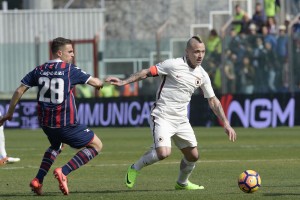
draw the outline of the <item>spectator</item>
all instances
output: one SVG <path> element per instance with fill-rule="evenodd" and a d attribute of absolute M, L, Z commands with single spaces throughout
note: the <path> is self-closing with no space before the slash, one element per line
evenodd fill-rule
<path fill-rule="evenodd" d="M 76 97 L 79 98 L 92 98 L 93 96 L 91 89 L 90 91 L 90 86 L 89 86 L 86 84 L 79 84 L 81 85 L 77 85 L 76 88 Z"/>
<path fill-rule="evenodd" d="M 299 16 L 298 20 L 292 27 L 293 38 L 297 40 L 300 40 L 300 18 Z"/>
<path fill-rule="evenodd" d="M 266 56 L 266 67 L 268 74 L 268 83 L 269 91 L 274 92 L 276 92 L 275 80 L 278 68 L 278 62 L 276 54 L 272 49 L 272 48 L 271 44 L 267 42 L 266 44 L 265 42 Z"/>
<path fill-rule="evenodd" d="M 266 22 L 266 17 L 261 3 L 259 2 L 257 2 L 255 6 L 255 11 L 252 17 L 252 20 L 255 25 L 256 25 L 257 29 L 257 33 L 261 34 L 262 32 L 262 27 Z"/>
<path fill-rule="evenodd" d="M 219 69 L 213 59 L 208 59 L 207 62 L 207 67 L 205 67 L 205 69 L 207 72 L 210 78 L 212 85 L 213 88 L 217 94 L 220 94 L 221 90 L 221 78 L 219 73 L 220 73 Z"/>
<path fill-rule="evenodd" d="M 241 8 L 239 4 L 238 3 L 235 7 L 235 12 L 233 17 L 234 19 L 233 23 L 233 27 L 236 33 L 240 33 L 242 27 L 241 25 L 243 18 L 245 14 L 245 11 Z"/>
<path fill-rule="evenodd" d="M 274 17 L 268 17 L 267 20 L 266 25 L 268 29 L 268 33 L 276 35 L 278 31 L 277 32 L 277 28 L 276 21 Z"/>
<path fill-rule="evenodd" d="M 266 14 L 267 17 L 275 17 L 277 12 L 279 11 L 280 7 L 280 0 L 264 0 L 264 10 Z"/>
<path fill-rule="evenodd" d="M 255 71 L 254 67 L 250 64 L 250 58 L 247 56 L 246 55 L 243 59 L 243 66 L 241 71 L 240 72 L 241 79 L 242 91 L 243 94 L 253 94 L 254 90 L 255 75 Z"/>
<path fill-rule="evenodd" d="M 277 70 L 278 77 L 277 75 L 276 82 L 278 83 L 278 87 L 280 87 L 282 86 L 282 82 L 281 80 L 283 67 L 287 61 L 288 55 L 288 37 L 286 33 L 286 28 L 284 25 L 280 25 L 282 26 L 279 26 L 279 34 L 277 40 L 276 52 L 278 59 L 279 66 Z"/>
<path fill-rule="evenodd" d="M 252 52 L 255 47 L 256 43 L 257 36 L 258 37 L 259 37 L 257 33 L 257 28 L 255 24 L 253 22 L 251 25 L 250 23 L 249 29 L 249 33 L 247 37 L 248 46 L 247 44 L 248 50 L 250 52 Z"/>
<path fill-rule="evenodd" d="M 238 46 L 239 46 L 240 43 L 241 45 L 241 39 L 234 29 L 231 29 L 230 34 L 230 40 L 228 46 L 229 49 L 232 53 L 237 54 L 239 50 Z"/>
<path fill-rule="evenodd" d="M 294 76 L 297 80 L 295 81 L 300 83 L 300 56 L 299 57 L 300 53 L 300 40 L 297 40 L 294 46 L 293 51 L 293 66 L 292 66 L 295 73 Z"/>
<path fill-rule="evenodd" d="M 234 53 L 233 55 L 230 50 L 227 50 L 225 55 L 225 59 L 224 72 L 226 83 L 226 88 L 225 93 L 235 94 L 236 92 L 236 81 L 235 68 L 234 66 L 237 59 L 237 57 Z"/>
<path fill-rule="evenodd" d="M 250 34 L 250 26 L 253 25 L 255 26 L 252 21 L 250 17 L 249 17 L 247 13 L 245 13 L 242 20 L 240 33 Z"/>
<path fill-rule="evenodd" d="M 281 88 L 280 89 L 281 92 L 290 92 L 289 88 L 290 84 L 290 71 L 288 63 L 286 63 L 283 65 L 282 78 L 282 83 L 283 83 Z"/>
<path fill-rule="evenodd" d="M 292 9 L 292 14 L 296 15 L 299 14 L 300 10 L 300 1 L 298 0 L 293 0 L 292 3 L 291 7 Z"/>
<path fill-rule="evenodd" d="M 265 79 L 265 76 L 267 73 L 265 65 L 266 65 L 266 51 L 263 44 L 263 41 L 259 36 L 256 41 L 256 47 L 253 52 L 253 66 L 255 69 L 255 88 L 256 92 L 267 92 L 267 87 Z"/>
<path fill-rule="evenodd" d="M 284 21 L 283 25 L 285 25 L 286 29 L 286 31 L 284 32 L 288 33 L 287 27 L 289 27 L 290 23 L 290 17 L 291 16 L 287 15 Z"/>
<path fill-rule="evenodd" d="M 241 33 L 238 35 L 240 42 L 238 45 L 237 52 L 233 52 L 237 55 L 237 66 L 236 64 L 237 70 L 240 70 L 241 66 L 243 61 L 242 61 L 244 56 L 247 55 L 249 50 L 250 46 L 247 40 L 247 35 L 243 34 L 245 33 Z"/>
<path fill-rule="evenodd" d="M 276 35 L 275 34 L 271 34 L 268 32 L 268 28 L 265 26 L 262 27 L 262 32 L 263 42 L 266 43 L 268 42 L 269 43 L 272 45 L 272 50 L 275 51 L 276 51 L 277 41 Z"/>
<path fill-rule="evenodd" d="M 100 91 L 100 97 L 110 98 L 111 97 L 116 97 L 120 96 L 119 92 L 114 85 L 112 85 L 105 83 L 103 88 Z"/>
<path fill-rule="evenodd" d="M 222 46 L 221 38 L 218 35 L 217 31 L 214 29 L 213 28 L 210 32 L 206 45 L 207 57 L 208 57 L 215 60 L 217 62 L 219 62 L 221 58 Z"/>

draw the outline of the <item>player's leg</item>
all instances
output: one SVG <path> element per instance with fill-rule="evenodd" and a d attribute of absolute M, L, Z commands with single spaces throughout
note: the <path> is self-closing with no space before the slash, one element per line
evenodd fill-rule
<path fill-rule="evenodd" d="M 182 152 L 184 156 L 181 161 L 180 163 L 180 167 L 178 179 L 175 186 L 175 189 L 184 189 L 188 190 L 201 189 L 205 189 L 203 188 L 205 187 L 194 184 L 189 181 L 189 178 L 192 173 L 194 169 L 199 156 L 197 148 L 197 142 L 192 128 L 188 122 L 179 126 L 178 131 L 178 132 L 173 138 L 176 145 L 181 151 Z"/>
<path fill-rule="evenodd" d="M 184 156 L 181 161 L 180 163 L 180 167 L 178 179 L 175 186 L 175 189 L 196 190 L 194 189 L 204 189 L 204 187 L 196 184 L 191 183 L 189 180 L 189 178 L 193 171 L 195 167 L 196 163 L 198 159 L 198 152 L 197 147 L 188 147 L 181 149 L 181 150 Z"/>
<path fill-rule="evenodd" d="M 1 126 L 0 129 L 0 166 L 6 164 L 7 160 L 7 156 L 5 148 L 5 138 L 3 128 L 3 126 Z"/>
<path fill-rule="evenodd" d="M 154 118 L 151 119 L 150 126 L 152 132 L 154 143 L 152 148 L 148 151 L 138 160 L 132 165 L 128 167 L 127 173 L 125 177 L 125 183 L 128 188 L 132 188 L 136 182 L 136 178 L 142 168 L 155 163 L 168 157 L 171 153 L 171 147 L 172 125 L 171 125 L 166 121 L 162 119 Z"/>
<path fill-rule="evenodd" d="M 53 164 L 57 157 L 61 152 L 61 148 L 59 146 L 58 148 L 51 146 L 45 151 L 45 152 L 42 159 L 39 170 L 36 176 L 36 177 L 42 185 L 45 176 L 46 176 L 49 170 Z M 61 142 L 61 144 L 60 146 L 63 144 Z"/>
<path fill-rule="evenodd" d="M 159 147 L 155 149 L 151 149 L 145 153 L 142 157 L 133 164 L 130 166 L 128 168 L 125 178 L 125 183 L 128 188 L 133 188 L 140 170 L 145 167 L 149 165 L 151 165 L 159 161 L 160 160 L 164 159 L 169 156 L 171 152 L 171 148 L 169 147 Z"/>
<path fill-rule="evenodd" d="M 67 175 L 73 171 L 88 163 L 91 160 L 98 155 L 102 148 L 102 142 L 93 131 L 89 130 L 85 125 L 79 125 L 75 127 L 71 127 L 72 130 L 68 130 L 68 134 L 64 138 L 64 142 L 68 144 L 74 148 L 80 149 L 72 159 L 66 164 L 60 168 L 56 168 L 54 171 L 54 174 L 58 181 L 60 190 L 62 191 L 64 195 L 69 195 L 69 190 L 67 184 Z"/>
<path fill-rule="evenodd" d="M 57 134 L 53 134 L 52 130 L 44 127 L 44 131 L 47 136 L 48 134 L 48 139 L 51 145 L 44 153 L 40 166 L 40 167 L 34 179 L 29 184 L 33 192 L 37 194 L 38 195 L 42 195 L 43 193 L 42 189 L 44 177 L 45 177 L 53 164 L 57 157 L 61 152 L 62 147 L 63 145 L 60 140 L 57 136 Z"/>
<path fill-rule="evenodd" d="M 161 118 L 155 117 L 151 117 L 150 123 L 150 127 L 152 134 L 154 143 L 153 144 L 152 148 L 147 152 L 135 163 L 134 163 L 132 168 L 137 169 L 135 170 L 140 170 L 144 167 L 153 164 L 158 161 L 167 158 L 171 153 L 171 138 L 175 130 L 171 123 Z"/>
<path fill-rule="evenodd" d="M 8 157 L 7 154 L 5 147 L 5 140 L 4 129 L 2 125 L 0 128 L 0 166 L 5 164 L 8 163 L 12 163 L 19 162 L 20 160 L 20 158 Z"/>
<path fill-rule="evenodd" d="M 90 143 L 85 147 L 78 151 L 74 157 L 65 165 L 62 168 L 62 172 L 65 174 L 63 175 L 67 175 L 73 171 L 84 165 L 98 155 L 102 148 L 102 144 L 101 140 L 96 136 L 98 135 L 94 135 L 94 137 Z"/>

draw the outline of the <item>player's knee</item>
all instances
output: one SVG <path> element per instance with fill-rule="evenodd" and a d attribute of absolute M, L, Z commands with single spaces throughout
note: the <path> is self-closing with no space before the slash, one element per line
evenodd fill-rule
<path fill-rule="evenodd" d="M 163 160 L 170 156 L 171 152 L 172 151 L 164 150 L 163 151 L 159 151 L 157 152 L 157 156 L 159 160 Z"/>
<path fill-rule="evenodd" d="M 99 138 L 95 135 L 95 136 L 92 142 L 89 146 L 93 147 L 98 153 L 102 150 L 103 146 L 103 144 Z"/>
<path fill-rule="evenodd" d="M 169 155 L 167 154 L 162 153 L 157 155 L 159 160 L 163 160 L 167 158 Z"/>
<path fill-rule="evenodd" d="M 197 162 L 199 160 L 199 156 L 194 156 L 196 157 L 192 157 L 190 161 L 191 162 Z"/>
<path fill-rule="evenodd" d="M 103 144 L 99 138 L 99 141 L 98 141 L 96 150 L 99 152 L 102 150 L 103 146 Z"/>
<path fill-rule="evenodd" d="M 199 159 L 199 155 L 197 154 L 191 154 L 190 156 L 186 156 L 187 161 L 192 162 L 197 162 Z"/>

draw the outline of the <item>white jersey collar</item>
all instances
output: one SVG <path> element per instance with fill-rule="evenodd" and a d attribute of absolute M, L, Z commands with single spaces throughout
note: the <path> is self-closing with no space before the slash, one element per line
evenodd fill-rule
<path fill-rule="evenodd" d="M 49 60 L 48 63 L 53 63 L 60 62 L 64 62 L 60 59 L 55 59 L 53 60 Z"/>

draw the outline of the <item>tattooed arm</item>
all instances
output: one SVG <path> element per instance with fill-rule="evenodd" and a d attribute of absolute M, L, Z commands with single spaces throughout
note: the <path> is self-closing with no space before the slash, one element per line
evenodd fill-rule
<path fill-rule="evenodd" d="M 221 104 L 219 100 L 216 96 L 213 97 L 208 99 L 208 102 L 210 107 L 218 118 L 223 122 L 224 126 L 225 133 L 228 135 L 230 141 L 235 141 L 236 139 L 236 133 L 234 129 L 231 126 L 225 114 Z"/>
<path fill-rule="evenodd" d="M 150 68 L 148 69 L 142 69 L 142 70 L 135 73 L 131 75 L 127 78 L 123 80 L 120 79 L 116 77 L 107 77 L 105 81 L 110 83 L 114 85 L 120 86 L 145 79 L 150 76 L 151 76 Z"/>

